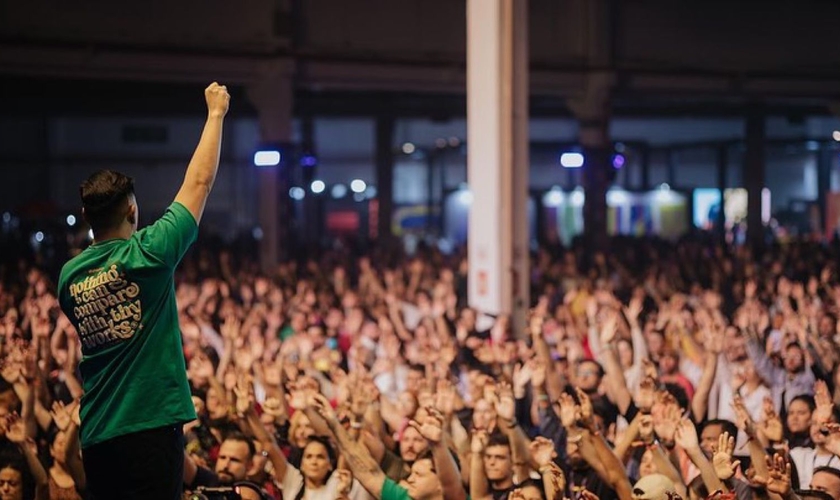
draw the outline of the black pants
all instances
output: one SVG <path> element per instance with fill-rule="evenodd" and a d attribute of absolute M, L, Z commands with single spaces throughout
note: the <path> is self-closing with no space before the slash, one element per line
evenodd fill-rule
<path fill-rule="evenodd" d="M 178 425 L 137 432 L 118 437 L 86 448 L 83 452 L 83 460 L 87 483 L 87 489 L 95 500 L 129 499 L 158 500 L 178 500 L 182 497 L 183 482 L 184 439 L 182 427 Z"/>

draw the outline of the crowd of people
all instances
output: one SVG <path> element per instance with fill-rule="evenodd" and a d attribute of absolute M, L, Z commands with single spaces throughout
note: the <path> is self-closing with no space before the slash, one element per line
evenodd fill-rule
<path fill-rule="evenodd" d="M 675 246 L 639 240 L 616 241 L 609 254 L 543 249 L 533 257 L 532 306 L 525 331 L 514 331 L 508 318 L 484 316 L 466 305 L 467 259 L 426 249 L 411 258 L 375 252 L 361 258 L 333 252 L 321 259 L 281 264 L 268 275 L 230 251 L 196 247 L 180 265 L 175 282 L 184 358 L 198 420 L 185 424 L 184 494 L 226 499 L 225 487 L 236 487 L 242 498 L 432 500 L 509 500 L 716 498 L 840 498 L 840 382 L 837 345 L 840 284 L 834 251 L 811 244 L 794 244 L 753 254 L 746 246 L 729 249 L 690 240 Z M 59 309 L 52 275 L 23 265 L 7 270 L 0 283 L 0 333 L 3 355 L 0 389 L 0 498 L 86 499 L 86 480 L 79 447 L 80 337 Z"/>

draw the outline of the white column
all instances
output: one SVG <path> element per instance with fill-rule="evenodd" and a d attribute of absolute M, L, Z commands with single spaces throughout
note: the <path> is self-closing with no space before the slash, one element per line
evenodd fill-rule
<path fill-rule="evenodd" d="M 524 0 L 467 0 L 467 53 L 468 183 L 473 196 L 469 219 L 469 304 L 479 311 L 492 314 L 511 314 L 515 332 L 522 332 L 529 303 L 528 226 L 527 216 L 529 159 L 528 150 L 528 61 L 527 28 L 528 2 Z"/>

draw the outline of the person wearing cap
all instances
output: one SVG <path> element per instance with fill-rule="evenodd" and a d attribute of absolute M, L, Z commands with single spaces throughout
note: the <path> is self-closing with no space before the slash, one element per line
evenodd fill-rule
<path fill-rule="evenodd" d="M 633 500 L 669 500 L 668 493 L 676 494 L 676 489 L 673 481 L 663 474 L 650 474 L 638 480 L 632 489 L 632 496 Z"/>

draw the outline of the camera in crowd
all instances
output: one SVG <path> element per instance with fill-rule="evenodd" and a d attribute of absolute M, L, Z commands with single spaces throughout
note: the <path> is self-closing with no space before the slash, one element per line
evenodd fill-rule
<path fill-rule="evenodd" d="M 271 497 L 261 488 L 256 484 L 248 481 L 240 481 L 231 486 L 218 486 L 214 487 L 204 486 L 199 486 L 193 493 L 188 496 L 188 500 L 241 500 L 242 497 L 240 493 L 242 488 L 248 488 L 252 489 L 258 493 L 261 499 L 271 499 Z"/>
<path fill-rule="evenodd" d="M 229 486 L 215 487 L 207 487 L 201 486 L 187 498 L 190 500 L 240 500 L 241 498 L 238 487 Z"/>

